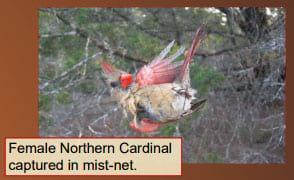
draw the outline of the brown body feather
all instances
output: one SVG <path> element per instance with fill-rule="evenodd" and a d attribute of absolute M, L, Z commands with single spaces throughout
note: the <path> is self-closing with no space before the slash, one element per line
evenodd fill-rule
<path fill-rule="evenodd" d="M 156 85 L 152 85 L 140 88 L 134 92 L 127 95 L 128 97 L 125 98 L 123 104 L 125 103 L 131 111 L 131 112 L 136 113 L 139 111 L 142 111 L 148 114 L 148 117 L 152 118 L 152 120 L 157 121 L 164 122 L 176 120 L 181 118 L 185 114 L 189 114 L 192 112 L 191 109 L 196 99 L 195 95 L 196 91 L 191 88 L 187 89 L 183 89 L 180 84 L 172 83 L 166 83 L 164 84 Z"/>

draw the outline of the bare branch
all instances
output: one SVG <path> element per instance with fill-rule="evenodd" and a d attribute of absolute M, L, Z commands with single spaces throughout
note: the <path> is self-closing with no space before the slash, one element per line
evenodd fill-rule
<path fill-rule="evenodd" d="M 72 31 L 68 32 L 61 33 L 57 34 L 59 33 L 53 34 L 40 34 L 39 37 L 42 38 L 53 38 L 57 37 L 70 36 L 75 36 L 77 33 L 75 31 Z"/>
<path fill-rule="evenodd" d="M 42 91 L 49 85 L 56 82 L 62 78 L 66 76 L 70 73 L 72 72 L 79 67 L 85 64 L 90 60 L 93 59 L 97 59 L 100 54 L 101 53 L 97 53 L 93 55 L 88 58 L 86 58 L 82 60 L 78 63 L 73 66 L 73 67 L 68 70 L 63 72 L 60 76 L 55 77 L 54 79 L 44 83 L 40 85 L 39 86 L 39 90 Z"/>

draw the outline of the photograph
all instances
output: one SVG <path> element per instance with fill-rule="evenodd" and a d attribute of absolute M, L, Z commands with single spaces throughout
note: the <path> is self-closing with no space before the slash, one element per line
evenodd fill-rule
<path fill-rule="evenodd" d="M 39 137 L 182 137 L 182 163 L 213 163 L 254 164 L 285 163 L 285 89 L 286 67 L 285 28 L 285 7 L 197 7 L 158 8 L 95 8 L 38 8 L 38 119 Z"/>

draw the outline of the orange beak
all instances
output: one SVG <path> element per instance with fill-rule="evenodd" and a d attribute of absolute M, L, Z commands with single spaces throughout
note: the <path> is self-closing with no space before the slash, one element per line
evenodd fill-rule
<path fill-rule="evenodd" d="M 130 74 L 122 74 L 120 77 L 121 87 L 125 89 L 133 82 L 132 77 L 132 75 Z"/>

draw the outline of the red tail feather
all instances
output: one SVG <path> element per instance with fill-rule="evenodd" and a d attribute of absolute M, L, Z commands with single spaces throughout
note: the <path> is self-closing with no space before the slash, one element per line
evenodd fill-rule
<path fill-rule="evenodd" d="M 197 30 L 194 37 L 192 44 L 186 56 L 183 64 L 181 68 L 180 77 L 180 79 L 183 79 L 185 75 L 186 71 L 186 70 L 191 62 L 194 55 L 195 55 L 196 51 L 200 45 L 200 43 L 204 36 L 204 25 L 202 24 Z"/>

